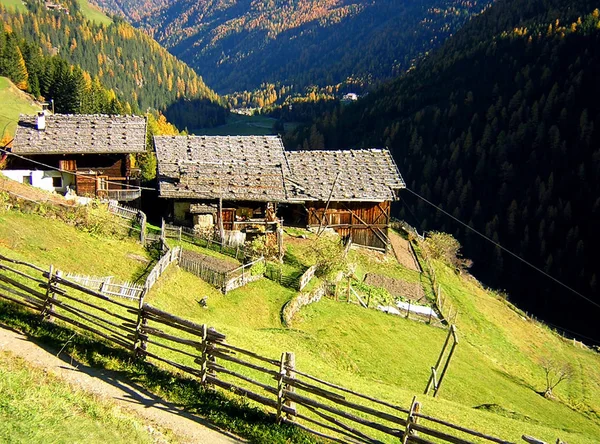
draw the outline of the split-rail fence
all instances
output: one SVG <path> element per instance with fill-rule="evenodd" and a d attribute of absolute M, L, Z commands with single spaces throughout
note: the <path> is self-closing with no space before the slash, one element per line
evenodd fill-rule
<path fill-rule="evenodd" d="M 282 353 L 281 358 L 271 358 L 228 343 L 225 335 L 211 328 L 163 311 L 144 303 L 143 297 L 137 302 L 114 299 L 69 280 L 52 267 L 47 269 L 0 255 L 0 299 L 37 312 L 49 321 L 66 323 L 77 331 L 84 331 L 131 351 L 139 359 L 148 359 L 161 366 L 168 366 L 196 379 L 202 384 L 219 387 L 245 397 L 269 409 L 277 421 L 290 423 L 309 432 L 336 442 L 351 443 L 365 443 L 394 442 L 428 444 L 435 442 L 469 444 L 474 440 L 498 443 L 507 443 L 502 439 L 484 434 L 423 413 L 419 402 L 415 398 L 408 408 L 361 393 L 302 371 L 291 352 Z"/>

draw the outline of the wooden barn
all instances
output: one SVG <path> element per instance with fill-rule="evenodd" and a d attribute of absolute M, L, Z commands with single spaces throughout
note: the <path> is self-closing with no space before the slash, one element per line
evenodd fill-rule
<path fill-rule="evenodd" d="M 219 230 L 251 233 L 257 230 L 270 231 L 275 229 L 278 222 L 275 216 L 278 203 L 287 201 L 288 195 L 285 184 L 285 176 L 289 173 L 281 139 L 275 136 L 155 136 L 154 141 L 158 162 L 159 196 L 171 200 L 171 219 L 178 224 L 192 226 L 197 230 L 205 231 Z"/>
<path fill-rule="evenodd" d="M 199 231 L 214 232 L 221 229 L 224 234 L 236 232 L 250 233 L 262 225 L 262 231 L 273 231 L 283 215 L 285 224 L 305 226 L 311 228 L 332 228 L 343 237 L 350 237 L 353 243 L 381 250 L 387 249 L 391 202 L 396 199 L 397 190 L 406 187 L 389 150 L 312 151 L 285 151 L 280 138 L 276 136 L 155 136 L 154 141 L 157 155 L 160 197 L 171 200 L 171 219 L 177 224 L 190 226 Z"/>
<path fill-rule="evenodd" d="M 141 196 L 140 188 L 139 169 L 133 167 L 132 154 L 146 152 L 146 121 L 144 117 L 130 116 L 40 114 L 36 116 L 20 116 L 11 152 L 20 157 L 12 156 L 8 167 L 3 173 L 10 178 L 42 188 L 64 194 L 73 191 L 79 196 L 105 198 L 124 202 L 136 200 Z"/>
<path fill-rule="evenodd" d="M 310 228 L 332 228 L 344 238 L 350 237 L 353 243 L 381 250 L 387 250 L 391 201 L 396 200 L 398 190 L 405 188 L 405 184 L 389 151 L 378 149 L 363 150 L 331 151 L 290 151 L 286 154 L 291 174 L 287 185 L 294 195 L 294 200 L 301 201 L 305 211 L 305 223 Z"/>

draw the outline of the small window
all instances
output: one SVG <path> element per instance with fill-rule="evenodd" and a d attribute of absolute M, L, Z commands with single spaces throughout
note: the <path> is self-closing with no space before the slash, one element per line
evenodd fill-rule
<path fill-rule="evenodd" d="M 54 189 L 55 188 L 62 188 L 63 184 L 62 183 L 62 177 L 52 177 L 52 181 Z"/>
<path fill-rule="evenodd" d="M 22 181 L 23 184 L 31 185 L 32 184 L 31 177 L 30 175 L 25 175 L 27 176 L 23 176 Z"/>

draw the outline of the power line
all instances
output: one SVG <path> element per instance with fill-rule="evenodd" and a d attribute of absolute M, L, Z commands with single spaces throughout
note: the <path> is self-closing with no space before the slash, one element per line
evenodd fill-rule
<path fill-rule="evenodd" d="M 90 178 L 90 176 L 85 174 L 73 171 L 69 171 L 65 170 L 45 164 L 41 162 L 19 155 L 5 149 L 10 143 L 10 142 L 2 148 L 0 148 L 0 152 L 22 159 L 27 161 L 59 172 L 83 177 Z M 136 186 L 114 181 L 104 180 L 103 182 L 108 184 L 112 184 L 124 186 L 129 188 L 133 188 L 143 190 L 147 190 L 156 191 L 155 188 Z"/>
<path fill-rule="evenodd" d="M 585 296 L 576 290 L 560 281 L 523 258 L 499 244 L 474 228 L 463 222 L 449 213 L 412 190 L 406 187 L 406 190 L 423 201 L 457 222 L 463 226 L 512 256 L 540 273 L 571 292 L 576 295 L 597 307 L 600 308 L 600 304 L 599 304 Z"/>

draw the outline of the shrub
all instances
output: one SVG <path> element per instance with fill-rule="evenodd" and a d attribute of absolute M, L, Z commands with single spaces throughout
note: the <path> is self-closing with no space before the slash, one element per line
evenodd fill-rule
<path fill-rule="evenodd" d="M 461 270 L 466 270 L 472 266 L 472 261 L 468 259 L 463 258 L 460 252 L 461 244 L 451 235 L 446 233 L 436 232 L 430 232 L 424 242 L 425 250 L 433 259 L 437 259 L 442 261 L 449 265 Z"/>

